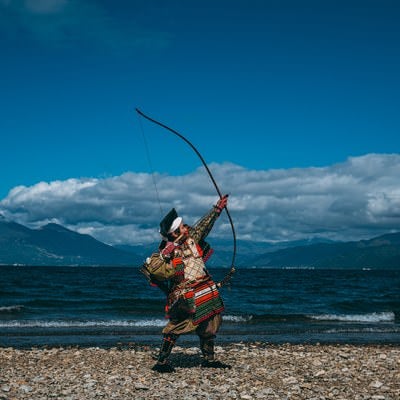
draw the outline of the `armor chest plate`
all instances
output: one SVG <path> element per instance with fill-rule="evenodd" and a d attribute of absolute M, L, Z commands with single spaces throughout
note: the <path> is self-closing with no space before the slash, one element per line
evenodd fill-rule
<path fill-rule="evenodd" d="M 204 277 L 206 275 L 204 261 L 203 263 L 201 250 L 193 239 L 189 237 L 185 242 L 180 248 L 176 250 L 174 256 L 181 258 L 184 265 L 184 273 L 183 279 L 191 281 L 196 280 L 196 278 Z"/>

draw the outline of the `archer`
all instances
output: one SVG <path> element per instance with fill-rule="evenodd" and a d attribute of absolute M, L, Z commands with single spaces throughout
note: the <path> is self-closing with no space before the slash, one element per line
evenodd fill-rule
<path fill-rule="evenodd" d="M 230 368 L 230 366 L 214 359 L 214 341 L 221 324 L 224 305 L 215 282 L 213 281 L 206 268 L 205 261 L 210 257 L 212 250 L 204 240 L 208 235 L 221 212 L 227 206 L 228 194 L 219 199 L 216 205 L 192 227 L 185 224 L 174 208 L 169 212 L 160 223 L 160 233 L 162 237 L 158 252 L 151 255 L 142 267 L 142 271 L 152 283 L 160 287 L 167 295 L 166 315 L 169 321 L 163 330 L 163 339 L 157 361 L 152 369 L 162 373 L 175 371 L 172 365 L 168 362 L 168 358 L 176 341 L 180 335 L 194 332 L 200 337 L 200 347 L 203 357 L 202 366 L 214 368 Z"/>

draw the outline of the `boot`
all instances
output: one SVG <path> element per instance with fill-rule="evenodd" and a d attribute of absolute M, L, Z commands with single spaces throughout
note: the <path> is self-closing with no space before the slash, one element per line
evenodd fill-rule
<path fill-rule="evenodd" d="M 232 367 L 229 365 L 215 360 L 214 343 L 214 338 L 201 338 L 200 341 L 200 347 L 204 358 L 201 365 L 204 368 L 225 368 L 229 369 Z"/>
<path fill-rule="evenodd" d="M 167 362 L 162 363 L 158 362 L 152 367 L 153 372 L 154 371 L 156 371 L 160 373 L 170 373 L 175 372 L 175 368 Z"/>
<path fill-rule="evenodd" d="M 176 371 L 167 361 L 168 358 L 172 350 L 179 335 L 173 334 L 166 334 L 163 336 L 163 340 L 158 357 L 157 362 L 152 368 L 152 370 L 162 373 L 168 373 Z"/>

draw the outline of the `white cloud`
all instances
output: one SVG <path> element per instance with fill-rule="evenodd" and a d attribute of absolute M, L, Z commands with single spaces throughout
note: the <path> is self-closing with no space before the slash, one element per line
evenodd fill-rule
<path fill-rule="evenodd" d="M 232 164 L 214 164 L 210 167 L 222 191 L 231 193 L 229 206 L 238 237 L 260 241 L 291 240 L 316 236 L 346 240 L 366 238 L 400 229 L 400 155 L 369 154 L 364 156 L 351 158 L 342 163 L 322 168 L 313 168 L 255 171 Z M 55 221 L 77 231 L 90 234 L 107 243 L 141 243 L 158 240 L 158 224 L 162 217 L 151 175 L 143 173 L 126 173 L 120 176 L 103 179 L 69 179 L 65 181 L 42 182 L 30 187 L 20 186 L 13 189 L 0 203 L 0 212 L 8 218 L 30 226 L 38 226 L 51 221 Z M 183 176 L 155 175 L 163 214 L 175 207 L 188 223 L 192 223 L 202 216 L 217 199 L 216 192 L 202 167 L 191 173 Z M 227 218 L 223 217 L 216 225 L 213 234 L 230 238 L 230 229 Z"/>

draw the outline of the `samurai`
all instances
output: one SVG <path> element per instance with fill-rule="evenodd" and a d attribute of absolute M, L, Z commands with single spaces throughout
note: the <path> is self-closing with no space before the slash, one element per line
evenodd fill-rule
<path fill-rule="evenodd" d="M 205 263 L 212 253 L 212 249 L 205 239 L 212 229 L 221 212 L 227 206 L 228 194 L 221 197 L 208 213 L 201 218 L 194 226 L 187 226 L 174 208 L 166 215 L 160 223 L 160 234 L 162 238 L 157 251 L 147 258 L 141 270 L 152 284 L 158 286 L 166 295 L 166 303 L 165 310 L 168 321 L 162 332 L 163 337 L 156 363 L 151 369 L 161 373 L 175 372 L 174 368 L 169 361 L 170 354 L 179 336 L 183 334 L 194 333 L 198 335 L 202 357 L 202 367 L 211 368 L 231 368 L 231 366 L 216 360 L 214 348 L 215 339 L 222 322 L 222 314 L 224 310 L 224 304 L 219 292 L 218 287 L 207 270 Z"/>

